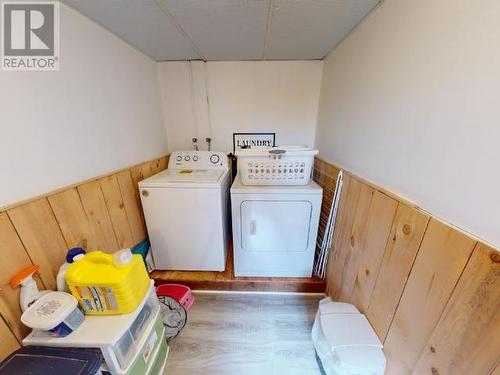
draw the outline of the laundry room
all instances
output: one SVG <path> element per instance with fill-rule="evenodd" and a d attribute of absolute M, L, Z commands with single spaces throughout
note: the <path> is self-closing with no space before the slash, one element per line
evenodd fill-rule
<path fill-rule="evenodd" d="M 437 0 L 0 0 L 1 59 L 0 72 L 1 183 L 0 199 L 0 374 L 131 375 L 225 374 L 356 375 L 500 375 L 500 177 L 499 170 L 500 109 L 500 3 L 495 1 Z"/>

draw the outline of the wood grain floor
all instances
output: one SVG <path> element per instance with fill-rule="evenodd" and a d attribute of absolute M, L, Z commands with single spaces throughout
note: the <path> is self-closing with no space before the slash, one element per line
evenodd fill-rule
<path fill-rule="evenodd" d="M 255 375 L 279 374 L 296 375 L 318 375 L 319 371 L 316 362 L 310 332 L 317 308 L 317 304 L 321 296 L 317 295 L 287 295 L 226 293 L 214 294 L 195 293 L 196 302 L 188 313 L 188 323 L 179 336 L 170 342 L 171 348 L 165 373 L 167 375 L 203 374 L 208 375 L 220 374 Z"/>

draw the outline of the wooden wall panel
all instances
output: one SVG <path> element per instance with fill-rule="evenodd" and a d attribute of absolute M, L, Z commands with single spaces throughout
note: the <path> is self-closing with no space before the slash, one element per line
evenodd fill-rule
<path fill-rule="evenodd" d="M 500 253 L 482 244 L 478 244 L 454 292 L 440 320 L 427 343 L 423 352 L 415 368 L 414 374 L 488 374 L 493 371 L 500 356 Z"/>
<path fill-rule="evenodd" d="M 358 308 L 362 312 L 366 312 L 375 284 L 393 222 L 398 204 L 395 200 L 380 192 L 376 191 L 373 196 L 369 212 L 366 219 L 367 221 L 364 233 L 362 233 L 362 241 L 355 241 L 359 243 L 355 248 L 354 258 L 353 263 L 355 266 L 354 282 L 351 300 Z"/>
<path fill-rule="evenodd" d="M 131 175 L 135 185 L 139 182 L 161 171 L 164 164 L 165 166 L 165 161 L 160 159 L 155 159 L 130 168 Z"/>
<path fill-rule="evenodd" d="M 139 196 L 138 183 L 139 182 L 146 178 L 143 171 L 143 167 L 142 165 L 138 165 L 131 168 L 130 167 L 130 172 L 131 176 L 137 196 Z"/>
<path fill-rule="evenodd" d="M 393 321 L 385 342 L 385 351 L 389 361 L 387 373 L 400 375 L 411 373 L 431 334 L 444 309 L 476 243 L 473 239 L 437 220 L 431 219 Z"/>
<path fill-rule="evenodd" d="M 354 226 L 356 214 L 359 210 L 358 218 L 368 211 L 369 206 L 374 190 L 361 184 L 357 179 L 350 177 L 344 180 L 344 189 L 342 195 L 346 194 L 345 202 L 342 202 L 342 216 L 337 217 L 337 221 L 330 260 L 333 263 L 329 280 L 329 288 L 330 296 L 335 299 L 345 301 L 350 301 L 350 290 L 347 291 L 348 287 L 343 284 L 344 274 L 348 274 L 350 270 L 351 253 L 355 245 L 354 238 Z"/>
<path fill-rule="evenodd" d="M 345 226 L 342 241 L 339 248 L 342 254 L 343 261 L 341 264 L 342 269 L 340 286 L 338 294 L 339 301 L 352 302 L 352 293 L 354 289 L 354 284 L 356 279 L 358 263 L 354 256 L 360 253 L 362 245 L 365 241 L 367 220 L 375 190 L 368 186 L 359 182 L 357 179 L 351 177 L 351 190 L 348 191 L 353 193 L 348 201 L 349 205 L 348 219 L 346 222 L 351 224 Z"/>
<path fill-rule="evenodd" d="M 136 244 L 133 238 L 123 198 L 121 192 L 117 176 L 115 175 L 111 175 L 98 180 L 101 187 L 107 209 L 118 245 L 119 249 L 126 248 L 131 248 Z"/>
<path fill-rule="evenodd" d="M 91 250 L 97 248 L 95 243 L 91 242 L 90 227 L 86 214 L 76 188 L 71 188 L 48 197 L 49 202 L 58 222 L 65 240 L 69 248 L 76 247 L 82 247 Z"/>
<path fill-rule="evenodd" d="M 143 228 L 146 228 L 145 221 L 143 214 L 142 205 L 139 194 L 138 183 L 143 180 L 167 168 L 169 159 L 168 154 L 167 156 L 140 164 L 131 168 L 130 169 L 130 173 L 134 187 L 137 202 L 140 209 L 141 220 L 143 224 Z"/>
<path fill-rule="evenodd" d="M 56 276 L 60 265 L 64 263 L 66 254 L 68 247 L 64 239 L 53 212 L 46 198 L 40 199 L 9 210 L 8 214 L 29 256 L 34 264 L 39 265 L 40 276 L 45 286 L 50 289 L 56 289 Z"/>
<path fill-rule="evenodd" d="M 386 375 L 424 374 L 441 375 L 479 375 L 496 374 L 500 357 L 500 276 L 498 268 L 500 253 L 480 243 L 474 238 L 430 216 L 411 203 L 344 170 L 344 182 L 327 270 L 327 293 L 334 299 L 353 303 L 365 313 L 384 345 L 384 351 L 388 361 Z M 329 164 L 317 159 L 315 163 L 315 177 L 321 182 Z M 394 201 L 398 207 L 394 211 Z"/>
<path fill-rule="evenodd" d="M 125 209 L 129 222 L 131 232 L 134 244 L 141 242 L 146 237 L 146 233 L 144 223 L 142 216 L 143 216 L 142 210 L 138 201 L 138 196 L 129 170 L 125 170 L 117 174 L 118 181 Z"/>
<path fill-rule="evenodd" d="M 322 171 L 325 175 L 335 177 L 335 179 L 338 175 L 340 171 L 340 169 L 330 164 L 326 163 L 323 162 Z"/>
<path fill-rule="evenodd" d="M 160 170 L 160 159 L 154 159 L 154 160 L 143 163 L 141 166 L 144 178 L 147 178 L 159 172 Z"/>
<path fill-rule="evenodd" d="M 412 267 L 430 218 L 427 214 L 421 212 L 404 204 L 399 203 L 389 237 L 374 289 L 369 304 L 366 314 L 380 339 L 384 341 L 388 331 L 405 286 Z"/>
<path fill-rule="evenodd" d="M 113 228 L 102 190 L 98 181 L 93 181 L 88 183 L 78 186 L 78 192 L 89 222 L 90 231 L 92 242 L 94 247 L 90 250 L 100 250 L 111 253 L 119 250 L 119 248 Z"/>
<path fill-rule="evenodd" d="M 163 171 L 164 170 L 168 168 L 169 156 L 170 155 L 166 155 L 166 156 L 161 157 L 158 159 L 158 163 L 157 172 Z"/>
<path fill-rule="evenodd" d="M 331 256 L 329 266 L 336 269 L 329 268 L 326 272 L 337 280 L 329 285 L 338 285 L 338 289 L 329 291 L 338 299 L 347 302 L 356 303 L 361 310 L 366 310 L 375 282 L 380 264 L 382 260 L 388 236 L 398 203 L 397 201 L 375 190 L 356 179 L 346 175 L 344 179 L 344 194 L 341 198 L 338 214 L 344 220 L 338 220 L 333 241 Z M 331 189 L 333 194 L 334 185 L 330 187 L 325 184 L 326 176 L 325 171 L 338 174 L 338 168 L 316 162 L 315 180 L 327 191 Z M 328 209 L 321 214 L 325 221 L 327 221 Z"/>
<path fill-rule="evenodd" d="M 136 193 L 137 199 L 141 208 L 141 214 L 142 212 L 142 205 L 139 194 L 138 183 L 143 180 L 155 174 L 154 171 L 159 169 L 159 161 L 157 164 L 156 159 L 152 161 L 146 162 L 136 166 L 130 168 L 130 172 Z M 141 216 L 144 223 L 144 218 L 142 214 Z"/>
<path fill-rule="evenodd" d="M 0 314 L 7 325 L 19 341 L 30 331 L 20 323 L 21 310 L 19 303 L 19 298 L 20 288 L 13 289 L 10 285 L 10 279 L 17 273 L 23 269 L 32 265 L 32 263 L 21 242 L 17 235 L 16 231 L 6 213 L 0 213 L 0 253 L 2 257 L 0 277 Z M 40 283 L 40 286 L 43 290 L 44 284 Z"/>
<path fill-rule="evenodd" d="M 20 348 L 19 343 L 14 335 L 5 322 L 0 318 L 0 336 L 1 340 L 0 345 L 0 360 L 6 357 L 14 351 Z"/>

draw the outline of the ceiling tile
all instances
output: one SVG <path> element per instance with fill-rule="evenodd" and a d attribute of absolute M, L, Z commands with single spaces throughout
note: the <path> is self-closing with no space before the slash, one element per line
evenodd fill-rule
<path fill-rule="evenodd" d="M 358 24 L 369 11 L 375 7 L 379 0 L 273 0 L 272 19 L 266 54 L 266 59 L 321 59 L 336 46 L 349 31 Z"/>
<path fill-rule="evenodd" d="M 183 36 L 154 0 L 64 0 L 65 3 L 89 17 L 141 51 L 157 60 L 178 60 L 195 59 L 200 58 L 191 45 L 190 41 Z"/>
<path fill-rule="evenodd" d="M 194 42 L 203 58 L 210 60 L 234 60 L 261 59 L 263 56 L 269 6 L 269 0 L 157 0 L 174 18 L 177 23 L 190 37 Z"/>

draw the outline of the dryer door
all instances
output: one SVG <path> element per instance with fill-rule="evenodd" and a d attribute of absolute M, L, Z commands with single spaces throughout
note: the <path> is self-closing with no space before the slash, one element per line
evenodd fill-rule
<path fill-rule="evenodd" d="M 307 201 L 265 200 L 246 200 L 241 203 L 240 217 L 241 221 L 241 246 L 244 251 L 257 252 L 302 252 L 307 250 L 308 246 L 312 212 L 312 203 Z"/>

